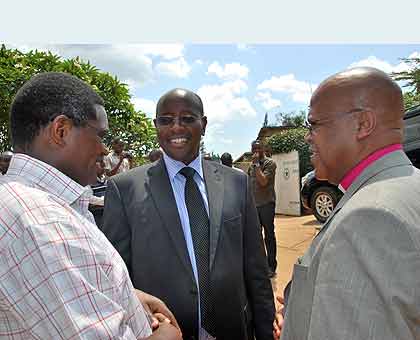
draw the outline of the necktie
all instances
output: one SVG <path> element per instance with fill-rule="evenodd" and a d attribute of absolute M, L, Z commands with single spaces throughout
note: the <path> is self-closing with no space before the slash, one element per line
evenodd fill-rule
<path fill-rule="evenodd" d="M 193 178 L 195 171 L 192 167 L 185 167 L 179 171 L 186 178 L 185 191 L 185 200 L 189 218 L 190 226 L 193 242 L 196 261 L 197 265 L 199 286 L 200 297 L 201 325 L 209 335 L 215 336 L 215 326 L 213 308 L 213 301 L 210 286 L 210 272 L 209 268 L 210 264 L 209 255 L 209 220 L 202 196 L 196 183 Z"/>

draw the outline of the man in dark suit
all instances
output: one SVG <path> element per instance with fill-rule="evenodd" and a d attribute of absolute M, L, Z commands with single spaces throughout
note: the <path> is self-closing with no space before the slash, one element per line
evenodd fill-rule
<path fill-rule="evenodd" d="M 191 91 L 176 88 L 162 96 L 157 105 L 155 124 L 160 145 L 164 152 L 160 160 L 109 179 L 106 197 L 103 230 L 126 262 L 135 287 L 155 295 L 164 300 L 175 315 L 181 327 L 185 340 L 199 339 L 238 340 L 255 338 L 259 340 L 272 339 L 272 324 L 274 316 L 274 303 L 256 210 L 246 175 L 210 161 L 203 160 L 199 151 L 201 137 L 205 132 L 207 122 L 200 97 Z"/>

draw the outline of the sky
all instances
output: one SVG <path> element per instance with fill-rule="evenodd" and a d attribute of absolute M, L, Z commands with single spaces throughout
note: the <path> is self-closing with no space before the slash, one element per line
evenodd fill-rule
<path fill-rule="evenodd" d="M 156 103 L 161 95 L 170 89 L 178 87 L 190 89 L 197 93 L 203 100 L 205 114 L 208 119 L 207 130 L 204 139 L 206 151 L 221 154 L 229 151 L 235 160 L 244 152 L 249 151 L 251 142 L 256 139 L 267 112 L 269 124 L 276 124 L 276 113 L 307 110 L 311 94 L 322 80 L 335 73 L 348 68 L 359 66 L 374 66 L 386 72 L 404 71 L 409 67 L 401 58 L 420 57 L 420 44 L 303 44 L 208 44 L 105 44 L 7 44 L 26 52 L 31 49 L 48 50 L 65 58 L 80 56 L 83 60 L 89 61 L 103 71 L 113 74 L 129 86 L 132 101 L 136 108 L 145 112 L 150 118 L 154 117 Z"/>

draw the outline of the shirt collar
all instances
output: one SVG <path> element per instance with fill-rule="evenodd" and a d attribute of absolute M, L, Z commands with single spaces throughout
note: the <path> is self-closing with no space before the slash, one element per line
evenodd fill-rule
<path fill-rule="evenodd" d="M 11 177 L 18 176 L 22 178 L 32 186 L 39 187 L 45 191 L 61 198 L 70 205 L 76 201 L 89 195 L 87 187 L 84 187 L 67 176 L 57 169 L 50 165 L 25 154 L 15 153 L 12 158 L 9 167 L 7 175 Z"/>
<path fill-rule="evenodd" d="M 204 180 L 202 167 L 202 162 L 201 153 L 199 153 L 197 157 L 191 162 L 187 165 L 180 161 L 175 160 L 169 156 L 164 152 L 163 153 L 163 159 L 165 163 L 168 173 L 171 182 L 181 169 L 187 166 L 193 168 L 196 172 L 201 178 L 203 180 Z"/>
<path fill-rule="evenodd" d="M 344 193 L 363 171 L 365 169 L 371 164 L 388 154 L 394 151 L 398 150 L 402 150 L 402 144 L 392 144 L 376 151 L 363 160 L 358 164 L 344 176 L 338 187 Z"/>

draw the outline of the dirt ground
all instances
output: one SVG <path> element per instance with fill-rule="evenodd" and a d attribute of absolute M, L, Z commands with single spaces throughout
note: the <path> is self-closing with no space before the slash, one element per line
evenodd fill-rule
<path fill-rule="evenodd" d="M 276 215 L 275 222 L 275 230 L 277 242 L 277 274 L 272 280 L 273 289 L 275 294 L 280 293 L 281 295 L 284 288 L 288 282 L 291 276 L 294 264 L 299 256 L 303 255 L 317 232 L 316 227 L 320 226 L 313 215 L 309 215 L 300 217 L 287 216 L 283 215 Z"/>

